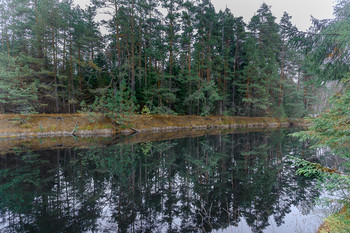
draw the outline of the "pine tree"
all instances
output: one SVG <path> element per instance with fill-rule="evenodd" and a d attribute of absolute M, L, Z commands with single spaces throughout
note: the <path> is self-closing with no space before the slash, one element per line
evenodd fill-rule
<path fill-rule="evenodd" d="M 252 17 L 251 21 L 248 27 L 254 36 L 255 42 L 251 41 L 251 43 L 255 43 L 255 50 L 251 45 L 249 53 L 256 54 L 252 56 L 254 68 L 247 68 L 246 74 L 247 83 L 246 98 L 242 100 L 247 103 L 253 115 L 274 114 L 278 112 L 272 110 L 270 106 L 275 106 L 278 101 L 278 86 L 279 81 L 278 68 L 278 63 L 277 58 L 280 51 L 280 38 L 278 32 L 280 27 L 275 22 L 275 18 L 270 11 L 270 7 L 263 3 L 256 15 Z"/>
<path fill-rule="evenodd" d="M 292 17 L 288 15 L 285 11 L 280 22 L 280 31 L 281 41 L 280 66 L 280 70 L 279 95 L 277 109 L 281 112 L 281 116 L 285 115 L 289 117 L 301 117 L 305 115 L 306 111 L 303 104 L 303 94 L 298 88 L 298 82 L 300 86 L 298 71 L 300 66 L 300 59 L 302 55 L 294 45 L 293 47 L 294 41 L 299 36 L 297 28 L 293 26 L 290 20 Z"/>
<path fill-rule="evenodd" d="M 179 25 L 179 21 L 180 13 L 179 11 L 181 6 L 181 0 L 162 0 L 162 6 L 167 12 L 164 19 L 165 44 L 167 50 L 168 56 L 168 60 L 166 66 L 167 71 L 163 78 L 165 79 L 169 89 L 165 99 L 168 104 L 169 109 L 173 109 L 172 105 L 176 102 L 176 92 L 177 90 L 173 88 L 174 84 L 174 80 L 176 69 L 177 69 L 176 64 L 176 59 L 178 51 L 178 43 L 179 35 L 178 33 L 180 29 Z"/>
<path fill-rule="evenodd" d="M 23 55 L 17 56 L 16 58 L 8 56 L 2 53 L 0 55 L 0 112 L 9 112 L 27 114 L 35 112 L 41 106 L 38 100 L 39 88 L 42 86 L 38 82 L 34 77 L 41 74 L 33 70 L 31 66 L 36 64 L 37 60 L 27 56 Z"/>
<path fill-rule="evenodd" d="M 237 113 L 239 101 L 238 100 L 241 96 L 237 92 L 238 87 L 238 83 L 240 79 L 241 71 L 243 70 L 244 62 L 244 45 L 246 42 L 246 37 L 247 37 L 245 29 L 246 26 L 244 22 L 242 17 L 237 17 L 239 18 L 235 18 L 234 27 L 235 34 L 234 37 L 234 58 L 233 65 L 230 66 L 234 68 L 231 68 L 233 76 L 232 81 L 232 86 L 231 107 L 231 111 L 234 116 Z"/>
<path fill-rule="evenodd" d="M 216 13 L 213 5 L 210 1 L 176 0 L 94 0 L 85 10 L 73 5 L 72 0 L 34 0 L 16 1 L 0 0 L 0 51 L 10 58 L 26 57 L 18 66 L 27 66 L 35 73 L 25 85 L 38 83 L 36 91 L 39 104 L 35 104 L 39 112 L 65 112 L 74 113 L 80 108 L 79 103 L 83 101 L 88 104 L 94 103 L 96 98 L 111 97 L 111 93 L 117 95 L 130 93 L 129 99 L 135 104 L 139 104 L 141 109 L 146 105 L 152 113 L 209 114 L 235 114 L 257 116 L 271 115 L 278 116 L 305 114 L 306 109 L 312 109 L 311 91 L 314 86 L 307 84 L 317 75 L 330 75 L 332 69 L 346 69 L 341 60 L 334 60 L 332 67 L 328 62 L 322 69 L 314 69 L 321 64 L 317 59 L 303 62 L 299 62 L 310 52 L 310 43 L 314 43 L 314 37 L 302 35 L 291 25 L 289 16 L 285 13 L 279 26 L 267 5 L 263 4 L 247 27 L 241 17 L 235 18 L 228 9 Z M 108 21 L 96 22 L 97 11 L 108 11 L 112 18 Z M 286 41 L 296 41 L 301 38 L 307 42 L 297 49 Z M 102 37 L 98 27 L 103 24 L 110 33 Z M 327 45 L 334 42 L 321 35 L 318 40 Z M 334 45 L 330 52 L 335 57 L 340 54 Z M 321 56 L 322 50 L 316 49 L 312 56 Z M 314 26 L 315 33 L 319 30 Z"/>
<path fill-rule="evenodd" d="M 186 1 L 183 5 L 184 9 L 181 16 L 182 33 L 180 41 L 181 47 L 180 55 L 180 59 L 181 65 L 180 63 L 181 70 L 179 74 L 179 78 L 182 78 L 181 82 L 186 88 L 178 90 L 181 91 L 179 105 L 180 103 L 182 108 L 186 108 L 185 112 L 189 114 L 193 114 L 193 100 L 186 98 L 193 93 L 194 89 L 194 85 L 197 79 L 195 71 L 193 70 L 192 63 L 193 57 L 192 59 L 193 47 L 194 36 L 195 22 L 195 13 L 196 7 L 193 1 Z"/>

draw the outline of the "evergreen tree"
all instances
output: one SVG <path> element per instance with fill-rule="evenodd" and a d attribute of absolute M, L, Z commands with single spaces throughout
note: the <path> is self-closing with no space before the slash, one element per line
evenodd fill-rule
<path fill-rule="evenodd" d="M 269 115 L 279 113 L 270 107 L 276 106 L 279 93 L 278 85 L 279 81 L 278 66 L 278 62 L 277 58 L 279 54 L 281 41 L 279 34 L 279 26 L 275 23 L 275 18 L 272 14 L 269 6 L 264 3 L 257 12 L 256 16 L 253 16 L 248 26 L 249 29 L 252 34 L 251 43 L 248 53 L 251 58 L 248 63 L 251 63 L 251 67 L 246 67 L 246 81 L 247 85 L 246 92 L 246 96 L 243 100 L 246 104 L 249 115 Z"/>
<path fill-rule="evenodd" d="M 346 158 L 350 157 L 350 91 L 350 83 L 349 62 L 348 57 L 350 41 L 349 25 L 350 19 L 349 11 L 350 7 L 350 0 L 339 0 L 334 10 L 335 19 L 331 20 L 324 20 L 322 21 L 314 19 L 313 33 L 307 37 L 311 45 L 307 59 L 309 71 L 316 75 L 312 81 L 317 84 L 327 85 L 332 82 L 336 81 L 341 89 L 330 100 L 331 105 L 329 109 L 311 119 L 311 124 L 309 130 L 296 134 L 303 139 L 311 139 L 315 146 L 329 148 L 338 155 Z M 325 186 L 332 196 L 335 193 L 342 193 L 345 195 L 339 195 L 336 199 L 332 198 L 332 202 L 337 201 L 345 206 L 349 205 L 349 174 L 336 174 L 328 171 L 326 172 L 320 169 L 318 164 L 303 161 L 304 167 L 298 170 L 299 174 L 306 174 L 311 172 L 321 176 L 322 186 Z M 347 220 L 343 217 L 349 214 L 349 210 L 345 210 L 340 214 L 331 215 L 327 220 L 332 226 L 332 231 L 337 232 L 348 232 L 350 229 Z"/>
<path fill-rule="evenodd" d="M 238 93 L 239 85 L 239 81 L 241 77 L 242 72 L 244 65 L 244 59 L 245 47 L 244 45 L 246 42 L 247 37 L 245 29 L 246 26 L 244 22 L 242 17 L 237 17 L 239 18 L 235 18 L 234 23 L 234 51 L 233 56 L 234 58 L 233 65 L 231 65 L 232 74 L 231 105 L 231 111 L 230 111 L 233 115 L 237 114 L 237 110 L 239 109 L 239 105 L 241 101 L 242 97 L 241 93 Z"/>
<path fill-rule="evenodd" d="M 281 44 L 280 63 L 280 81 L 279 83 L 280 87 L 278 103 L 278 109 L 283 115 L 291 117 L 302 117 L 307 113 L 303 103 L 303 92 L 300 87 L 300 83 L 301 81 L 299 76 L 300 74 L 301 59 L 303 55 L 300 50 L 293 45 L 293 41 L 298 39 L 298 31 L 296 27 L 292 25 L 290 20 L 292 17 L 288 15 L 285 11 L 280 22 L 280 33 L 282 45 Z"/>
<path fill-rule="evenodd" d="M 120 100 L 117 95 L 122 95 L 142 110 L 146 106 L 152 113 L 171 114 L 219 114 L 262 116 L 301 116 L 313 109 L 312 94 L 316 86 L 308 84 L 314 77 L 330 75 L 332 69 L 340 71 L 347 69 L 344 63 L 345 57 L 333 60 L 316 69 L 321 63 L 311 57 L 321 56 L 322 49 L 315 49 L 311 55 L 304 59 L 310 52 L 310 45 L 315 42 L 334 46 L 328 52 L 334 57 L 342 55 L 340 46 L 328 37 L 304 35 L 291 25 L 288 13 L 283 16 L 280 25 L 276 23 L 269 6 L 263 4 L 247 27 L 241 17 L 235 18 L 228 9 L 217 13 L 210 0 L 199 1 L 187 0 L 93 0 L 86 9 L 74 6 L 72 0 L 34 0 L 16 1 L 0 0 L 0 51 L 11 59 L 21 57 L 26 58 L 13 63 L 20 68 L 27 66 L 36 74 L 29 77 L 24 86 L 36 84 L 36 110 L 40 112 L 65 112 L 74 113 L 80 108 L 79 103 L 93 104 L 98 99 L 109 97 L 114 101 Z M 96 22 L 96 16 L 99 11 L 107 11 L 111 17 L 109 21 Z M 99 29 L 100 24 L 107 28 L 108 34 L 103 37 Z M 306 42 L 296 48 L 291 42 Z M 5 111 L 16 111 L 9 106 Z M 314 27 L 314 33 L 318 33 L 318 27 Z"/>
<path fill-rule="evenodd" d="M 7 112 L 27 114 L 32 113 L 36 111 L 40 104 L 38 100 L 39 89 L 41 86 L 35 78 L 36 75 L 41 75 L 30 67 L 36 65 L 37 60 L 27 56 L 21 55 L 15 58 L 11 57 L 4 53 L 0 53 L 0 112 Z"/>
<path fill-rule="evenodd" d="M 349 63 L 347 56 L 349 51 L 350 35 L 348 28 L 350 18 L 348 11 L 350 8 L 350 0 L 340 0 L 336 6 L 334 12 L 336 16 L 334 20 L 320 21 L 314 19 L 314 27 L 318 30 L 318 35 L 312 35 L 313 43 L 319 45 L 310 52 L 309 56 L 315 59 L 307 62 L 312 62 L 311 71 L 319 75 L 314 81 L 318 83 L 326 84 L 332 81 L 338 81 L 341 88 L 341 90 L 334 95 L 331 100 L 332 105 L 329 110 L 324 112 L 312 120 L 312 125 L 309 131 L 303 135 L 308 138 L 316 139 L 317 145 L 324 146 L 328 146 L 337 153 L 346 157 L 350 156 L 349 148 L 350 142 L 349 124 L 350 108 L 349 67 Z"/>

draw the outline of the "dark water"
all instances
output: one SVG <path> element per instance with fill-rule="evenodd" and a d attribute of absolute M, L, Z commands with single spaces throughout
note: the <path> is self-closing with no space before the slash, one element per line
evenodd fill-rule
<path fill-rule="evenodd" d="M 87 149 L 68 148 L 64 149 L 33 151 L 23 150 L 24 146 L 17 152 L 0 156 L 0 232 L 245 232 L 313 232 L 320 225 L 320 219 L 315 219 L 313 210 L 315 201 L 321 195 L 315 186 L 315 181 L 296 176 L 294 167 L 287 155 L 296 155 L 306 158 L 315 157 L 315 151 L 308 150 L 306 145 L 288 137 L 289 131 L 282 131 L 246 133 L 200 137 L 133 144 L 115 144 Z"/>

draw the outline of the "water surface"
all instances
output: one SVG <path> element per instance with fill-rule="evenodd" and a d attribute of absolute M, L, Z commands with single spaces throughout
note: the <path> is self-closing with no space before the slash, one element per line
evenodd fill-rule
<path fill-rule="evenodd" d="M 221 135 L 209 135 L 193 138 L 187 138 L 139 143 L 115 143 L 96 145 L 86 148 L 61 148 L 41 150 L 29 150 L 26 144 L 0 156 L 0 232 L 245 232 L 315 232 L 321 222 L 314 204 L 321 194 L 315 186 L 315 180 L 295 176 L 295 169 L 287 155 L 293 155 L 315 160 L 320 158 L 320 151 L 308 150 L 307 145 L 287 136 L 291 132 L 286 129 L 268 132 L 256 132 Z"/>

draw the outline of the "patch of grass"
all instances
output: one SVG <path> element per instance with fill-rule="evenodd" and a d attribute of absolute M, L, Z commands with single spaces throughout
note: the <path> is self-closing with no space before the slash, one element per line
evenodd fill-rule
<path fill-rule="evenodd" d="M 81 127 L 81 130 L 87 130 L 91 131 L 95 128 L 94 127 L 93 125 L 87 125 L 83 127 Z"/>
<path fill-rule="evenodd" d="M 346 233 L 350 232 L 350 213 L 348 209 L 349 208 L 344 207 L 339 213 L 334 214 L 330 216 L 326 219 L 325 220 L 324 224 L 322 224 L 318 231 L 318 233 Z"/>
<path fill-rule="evenodd" d="M 20 127 L 23 128 L 27 129 L 31 128 L 31 125 L 27 123 L 23 124 L 21 124 Z"/>
<path fill-rule="evenodd" d="M 111 129 L 112 127 L 112 125 L 110 124 L 102 124 L 100 128 L 101 129 Z"/>
<path fill-rule="evenodd" d="M 229 125 L 231 123 L 227 118 L 223 118 L 225 119 L 221 119 L 223 120 L 221 121 L 223 125 Z"/>
<path fill-rule="evenodd" d="M 43 132 L 47 130 L 47 128 L 40 125 L 38 126 L 40 127 L 35 130 L 37 132 Z"/>

